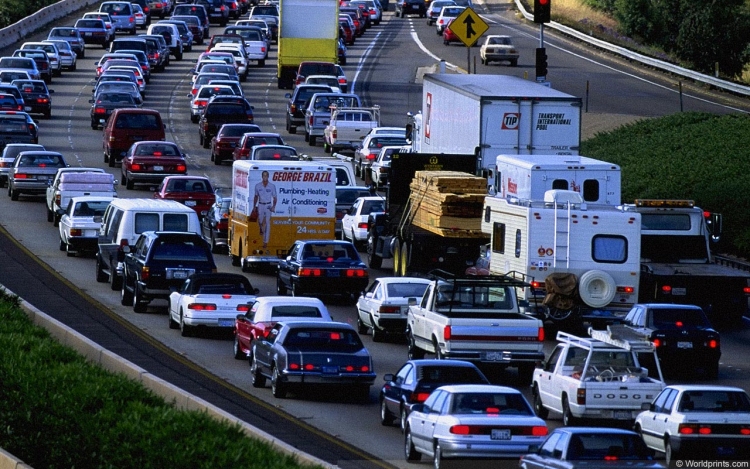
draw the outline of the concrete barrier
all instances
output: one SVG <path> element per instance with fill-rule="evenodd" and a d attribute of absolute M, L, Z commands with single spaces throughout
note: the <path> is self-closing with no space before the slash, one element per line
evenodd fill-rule
<path fill-rule="evenodd" d="M 271 445 L 277 450 L 293 456 L 302 464 L 318 465 L 330 469 L 337 467 L 311 455 L 300 451 L 296 448 L 255 427 L 233 415 L 196 396 L 189 393 L 106 349 L 57 320 L 49 316 L 24 300 L 21 300 L 21 307 L 34 324 L 45 329 L 60 343 L 74 349 L 89 361 L 111 372 L 122 374 L 138 382 L 180 410 L 204 412 L 215 419 L 232 424 L 239 424 L 243 431 L 248 437 L 258 439 Z M 29 465 L 0 448 L 0 469 L 33 469 Z M 0 285 L 7 293 L 13 295 L 14 293 Z"/>

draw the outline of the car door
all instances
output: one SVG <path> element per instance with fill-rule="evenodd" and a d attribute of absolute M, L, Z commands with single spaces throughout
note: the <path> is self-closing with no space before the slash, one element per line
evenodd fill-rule
<path fill-rule="evenodd" d="M 362 199 L 357 199 L 349 211 L 342 219 L 342 230 L 345 235 L 352 236 L 352 229 L 362 204 Z"/>
<path fill-rule="evenodd" d="M 277 325 L 264 337 L 258 337 L 258 339 L 253 342 L 253 353 L 254 359 L 262 373 L 266 374 L 270 373 L 271 365 L 273 358 L 273 346 L 281 330 L 282 325 Z"/>
<path fill-rule="evenodd" d="M 432 453 L 432 432 L 428 436 L 425 429 L 432 426 L 425 423 L 428 419 L 431 412 L 436 412 L 433 409 L 436 404 L 437 399 L 443 395 L 445 391 L 440 390 L 432 393 L 424 403 L 423 411 L 412 411 L 409 418 L 413 445 L 422 452 Z"/>
<path fill-rule="evenodd" d="M 539 449 L 537 453 L 525 456 L 521 461 L 520 465 L 521 469 L 541 469 L 554 467 L 558 467 L 562 453 L 555 454 L 555 446 L 560 442 L 561 433 L 557 432 L 551 434 Z"/>
<path fill-rule="evenodd" d="M 255 301 L 251 306 L 246 313 L 237 315 L 237 319 L 235 323 L 235 332 L 237 339 L 242 346 L 252 351 L 255 325 L 257 313 L 260 306 L 259 302 Z"/>
<path fill-rule="evenodd" d="M 146 236 L 140 236 L 136 243 L 124 257 L 124 285 L 128 287 L 134 287 L 137 280 L 138 282 L 137 273 L 140 269 L 138 267 L 140 260 L 143 256 L 144 247 L 146 242 Z"/>
<path fill-rule="evenodd" d="M 300 249 L 300 243 L 295 243 L 286 258 L 279 263 L 278 272 L 278 278 L 281 283 L 291 289 L 291 278 L 296 268 L 297 263 L 296 259 Z"/>
<path fill-rule="evenodd" d="M 433 449 L 433 436 L 439 419 L 442 414 L 446 413 L 446 404 L 450 395 L 451 394 L 445 391 L 440 391 L 434 402 L 430 407 L 430 412 L 425 414 L 421 422 L 421 426 L 419 431 L 420 435 L 419 441 L 423 450 L 428 453 L 432 453 Z"/>
<path fill-rule="evenodd" d="M 538 391 L 543 403 L 557 409 L 561 409 L 560 397 L 552 379 L 554 375 L 557 364 L 563 355 L 565 346 L 560 343 L 551 354 L 541 369 L 537 368 L 534 373 L 539 375 L 537 380 L 538 384 Z"/>
<path fill-rule="evenodd" d="M 368 326 L 372 326 L 372 322 L 371 319 L 377 306 L 375 304 L 375 292 L 379 289 L 381 284 L 379 280 L 375 280 L 364 292 L 359 302 L 359 315 L 362 322 Z"/>
<path fill-rule="evenodd" d="M 401 367 L 392 380 L 384 387 L 383 397 L 386 405 L 392 415 L 400 415 L 401 402 L 407 402 L 404 398 L 404 394 L 411 394 L 410 390 L 404 388 L 407 384 L 408 381 L 413 381 L 414 369 L 414 365 L 410 363 L 406 363 Z"/>
<path fill-rule="evenodd" d="M 667 432 L 670 417 L 677 401 L 678 391 L 671 388 L 665 388 L 655 400 L 652 407 L 641 421 L 642 436 L 645 443 L 649 446 L 659 451 L 665 451 L 665 441 L 663 437 Z"/>

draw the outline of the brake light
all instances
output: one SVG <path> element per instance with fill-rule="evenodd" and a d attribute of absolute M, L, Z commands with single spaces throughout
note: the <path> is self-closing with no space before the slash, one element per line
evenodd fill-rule
<path fill-rule="evenodd" d="M 586 401 L 586 389 L 584 388 L 578 388 L 576 393 L 577 403 L 580 405 L 585 405 Z"/>
<path fill-rule="evenodd" d="M 369 153 L 371 154 L 366 155 L 366 160 L 374 160 L 376 159 L 376 155 L 373 153 Z"/>
<path fill-rule="evenodd" d="M 204 107 L 207 103 L 207 100 L 200 99 L 196 99 L 195 102 L 196 106 L 200 107 Z"/>
<path fill-rule="evenodd" d="M 287 365 L 290 370 L 297 370 L 301 369 L 300 365 L 296 363 L 291 363 Z"/>
<path fill-rule="evenodd" d="M 214 304 L 210 304 L 194 303 L 189 305 L 188 304 L 188 309 L 199 311 L 216 311 L 218 307 Z"/>
<path fill-rule="evenodd" d="M 83 231 L 82 229 L 72 228 L 70 231 L 70 236 L 81 236 L 83 235 Z"/>
<path fill-rule="evenodd" d="M 347 82 L 348 81 L 344 78 L 340 77 L 338 79 L 338 83 L 341 85 L 345 85 Z"/>
<path fill-rule="evenodd" d="M 423 402 L 429 397 L 430 393 L 428 392 L 415 392 L 411 394 L 412 400 L 413 401 L 419 403 Z"/>
<path fill-rule="evenodd" d="M 452 326 L 448 325 L 444 327 L 443 336 L 444 336 L 444 340 L 447 341 L 451 340 L 451 327 Z"/>
<path fill-rule="evenodd" d="M 28 175 L 23 173 L 19 173 L 14 175 L 14 179 L 29 179 L 32 177 Z"/>
<path fill-rule="evenodd" d="M 654 347 L 657 348 L 661 347 L 663 344 L 663 343 L 660 338 L 659 340 L 658 338 L 652 341 Z"/>
<path fill-rule="evenodd" d="M 298 276 L 313 277 L 317 277 L 322 275 L 322 269 L 302 268 L 302 267 L 298 269 Z"/>
<path fill-rule="evenodd" d="M 131 163 L 130 169 L 133 171 L 138 171 L 142 170 L 142 165 L 137 163 L 133 163 L 132 165 Z"/>
<path fill-rule="evenodd" d="M 368 223 L 366 222 L 361 222 L 363 223 L 358 223 L 358 228 L 361 229 L 368 229 Z"/>
<path fill-rule="evenodd" d="M 617 290 L 618 293 L 630 294 L 634 293 L 634 287 L 630 286 L 618 286 L 616 290 Z"/>
<path fill-rule="evenodd" d="M 366 271 L 363 269 L 347 269 L 346 272 L 346 276 L 349 277 L 366 277 L 367 275 Z"/>
<path fill-rule="evenodd" d="M 543 326 L 537 329 L 539 330 L 538 331 L 537 340 L 541 342 L 543 342 L 545 338 L 545 334 Z"/>
<path fill-rule="evenodd" d="M 105 114 L 106 112 L 105 108 L 97 107 L 94 109 L 94 113 L 97 114 Z"/>
<path fill-rule="evenodd" d="M 743 289 L 743 293 L 748 294 L 750 294 L 750 287 L 744 287 Z"/>
<path fill-rule="evenodd" d="M 145 281 L 149 279 L 150 277 L 150 268 L 147 266 L 143 266 L 141 269 L 141 280 Z"/>
<path fill-rule="evenodd" d="M 719 341 L 715 339 L 712 339 L 708 341 L 708 347 L 711 348 L 718 348 L 719 346 Z"/>
<path fill-rule="evenodd" d="M 337 137 L 337 129 L 334 129 L 331 133 L 332 138 L 336 139 Z"/>
<path fill-rule="evenodd" d="M 668 285 L 663 285 L 661 288 L 662 293 L 667 294 L 671 294 L 672 287 Z"/>
<path fill-rule="evenodd" d="M 245 312 L 249 311 L 249 305 L 245 304 L 241 304 L 236 306 L 238 307 L 236 308 L 238 312 Z"/>
<path fill-rule="evenodd" d="M 471 427 L 467 425 L 454 425 L 449 428 L 449 432 L 452 434 L 465 435 L 469 435 L 471 432 Z"/>
<path fill-rule="evenodd" d="M 400 307 L 398 306 L 380 306 L 379 311 L 381 313 L 385 313 L 389 314 L 398 313 L 400 312 Z"/>
<path fill-rule="evenodd" d="M 185 164 L 178 164 L 176 167 L 176 171 L 179 173 L 185 173 L 187 169 Z"/>

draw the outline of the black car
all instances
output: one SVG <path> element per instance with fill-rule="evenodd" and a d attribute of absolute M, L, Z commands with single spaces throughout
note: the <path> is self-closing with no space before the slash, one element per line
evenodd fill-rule
<path fill-rule="evenodd" d="M 80 19 L 76 21 L 75 26 L 81 33 L 85 44 L 96 44 L 100 45 L 106 50 L 109 46 L 109 40 L 107 28 L 103 20 L 92 18 L 88 18 L 84 19 Z"/>
<path fill-rule="evenodd" d="M 290 390 L 294 391 L 309 386 L 335 386 L 342 391 L 349 392 L 361 401 L 369 400 L 369 389 L 376 376 L 373 369 L 372 359 L 353 327 L 349 324 L 325 321 L 294 321 L 277 323 L 267 336 L 254 340 L 251 365 L 252 387 L 264 387 L 267 379 L 271 380 L 272 395 L 278 398 L 284 398 Z"/>
<path fill-rule="evenodd" d="M 294 244 L 285 258 L 279 262 L 277 276 L 277 291 L 278 295 L 284 295 L 289 291 L 296 296 L 341 295 L 348 299 L 354 300 L 369 283 L 367 267 L 360 257 L 352 242 L 345 241 L 323 240 L 298 240 Z"/>
<path fill-rule="evenodd" d="M 332 92 L 331 87 L 324 85 L 311 85 L 303 84 L 295 87 L 294 92 L 285 94 L 285 96 L 289 101 L 287 102 L 286 123 L 286 130 L 291 134 L 295 134 L 298 126 L 304 126 L 305 111 L 310 99 L 315 93 Z"/>
<path fill-rule="evenodd" d="M 105 125 L 106 121 L 112 113 L 114 109 L 123 108 L 138 108 L 139 106 L 131 95 L 127 93 L 113 92 L 102 92 L 94 99 L 88 100 L 92 105 L 90 113 L 91 121 L 91 128 L 96 129 Z"/>
<path fill-rule="evenodd" d="M 713 329 L 703 310 L 699 306 L 674 304 L 646 303 L 634 305 L 625 319 L 625 324 L 636 332 L 644 336 L 655 345 L 662 370 L 665 375 L 673 374 L 677 371 L 702 369 L 706 378 L 714 379 L 718 378 L 718 366 L 721 353 L 719 333 Z"/>
<path fill-rule="evenodd" d="M 232 123 L 252 123 L 254 118 L 253 113 L 253 107 L 244 97 L 238 96 L 220 96 L 216 95 L 206 105 L 199 120 L 199 130 L 200 144 L 205 148 L 209 148 L 212 140 L 222 125 Z"/>
<path fill-rule="evenodd" d="M 23 97 L 24 106 L 27 112 L 33 114 L 42 114 L 48 120 L 52 115 L 52 96 L 49 96 L 56 91 L 48 88 L 44 80 L 14 80 L 10 83 L 15 86 L 20 90 Z"/>
<path fill-rule="evenodd" d="M 182 4 L 176 5 L 172 13 L 173 17 L 186 15 L 195 16 L 199 18 L 202 30 L 203 30 L 203 40 L 209 38 L 209 20 L 208 11 L 205 6 L 192 3 L 193 4 Z"/>
<path fill-rule="evenodd" d="M 433 390 L 443 385 L 458 384 L 490 384 L 487 378 L 473 363 L 459 360 L 443 360 L 421 359 L 408 361 L 394 374 L 388 373 L 384 375 L 385 383 L 382 388 L 379 396 L 381 424 L 385 426 L 392 425 L 397 418 L 402 431 L 405 427 L 411 405 L 424 402 Z"/>
<path fill-rule="evenodd" d="M 4 148 L 6 144 L 13 143 L 29 143 L 38 144 L 38 128 L 31 116 L 24 112 L 12 111 L 0 111 L 0 148 Z"/>
<path fill-rule="evenodd" d="M 225 0 L 196 0 L 195 3 L 203 6 L 208 14 L 209 21 L 219 23 L 219 25 L 223 27 L 227 25 L 229 16 L 229 10 Z"/>
<path fill-rule="evenodd" d="M 422 0 L 399 0 L 396 4 L 395 9 L 395 13 L 397 17 L 404 17 L 408 14 L 415 14 L 422 18 L 426 17 L 426 3 Z"/>
<path fill-rule="evenodd" d="M 216 253 L 223 249 L 228 248 L 228 225 L 229 213 L 231 205 L 231 197 L 222 197 L 217 194 L 215 203 L 211 207 L 201 221 L 202 233 L 203 238 L 210 244 L 212 252 Z"/>
<path fill-rule="evenodd" d="M 168 299 L 171 292 L 181 286 L 187 278 L 195 273 L 216 272 L 216 267 L 209 244 L 198 234 L 189 232 L 159 232 L 149 231 L 141 234 L 133 247 L 127 246 L 123 248 L 123 279 L 121 293 L 121 305 L 126 306 L 132 305 L 135 313 L 145 312 L 152 299 Z"/>

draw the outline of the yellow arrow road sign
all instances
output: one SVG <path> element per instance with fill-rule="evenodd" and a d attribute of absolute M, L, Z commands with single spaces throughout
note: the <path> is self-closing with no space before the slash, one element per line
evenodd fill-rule
<path fill-rule="evenodd" d="M 457 18 L 450 23 L 449 28 L 467 47 L 472 46 L 489 28 L 486 22 L 471 8 L 466 8 Z"/>

